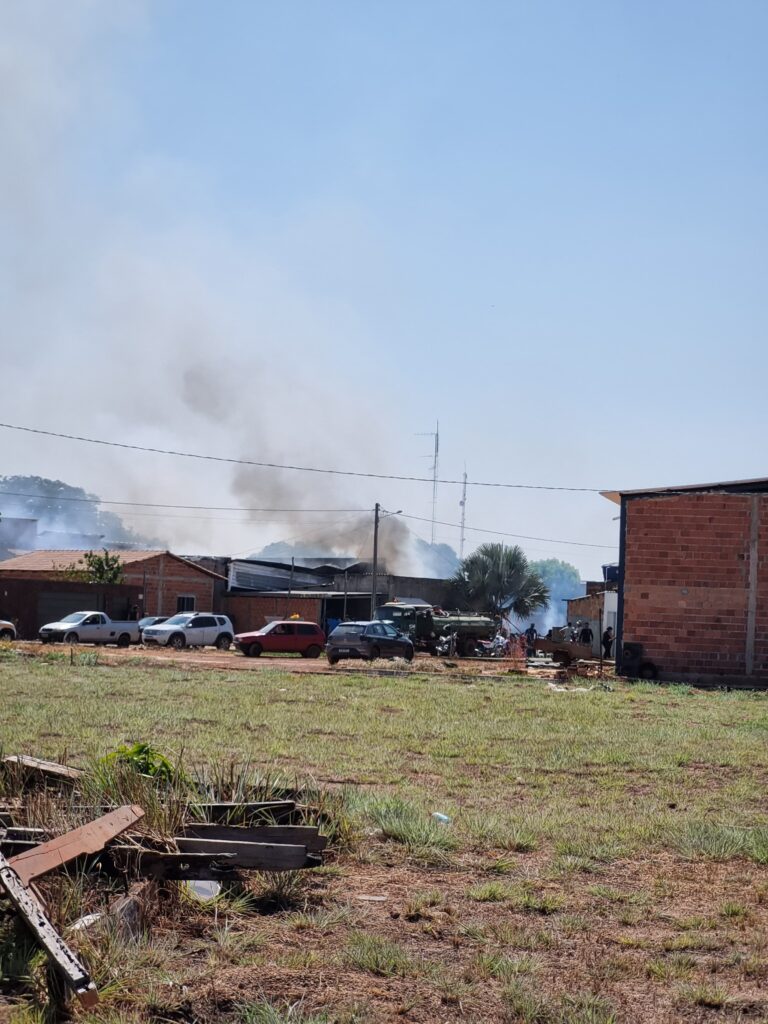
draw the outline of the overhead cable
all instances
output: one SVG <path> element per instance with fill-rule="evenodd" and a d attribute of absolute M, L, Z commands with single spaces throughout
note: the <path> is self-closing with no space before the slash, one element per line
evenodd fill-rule
<path fill-rule="evenodd" d="M 281 470 L 360 478 L 454 485 L 464 485 L 464 479 L 437 479 L 425 477 L 355 471 L 295 465 L 186 452 L 105 440 L 17 425 L 0 423 L 1 428 L 120 449 L 172 456 L 182 458 Z M 603 488 L 595 488 L 481 481 L 469 480 L 466 485 L 475 487 L 566 492 L 600 493 Z"/>
<path fill-rule="evenodd" d="M 210 506 L 129 501 L 110 500 L 93 497 L 79 497 L 32 494 L 5 490 L 0 486 L 0 500 L 5 495 L 28 498 L 52 502 L 64 501 L 137 507 L 206 511 L 218 511 L 260 513 L 350 513 L 373 511 L 368 509 L 352 508 L 341 509 L 335 508 L 312 509 L 300 508 L 264 508 L 225 506 Z"/>
<path fill-rule="evenodd" d="M 573 541 L 524 535 L 469 526 L 465 526 L 465 530 L 521 539 L 568 545 L 615 550 L 618 546 Z M 432 522 L 431 518 L 415 516 L 402 512 L 402 518 L 428 523 Z M 435 524 L 460 529 L 460 524 L 445 522 L 437 520 Z"/>

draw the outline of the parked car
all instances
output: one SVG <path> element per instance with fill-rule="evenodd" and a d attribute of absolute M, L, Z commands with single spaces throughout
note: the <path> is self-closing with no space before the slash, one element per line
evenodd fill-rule
<path fill-rule="evenodd" d="M 214 646 L 221 650 L 228 650 L 233 640 L 234 632 L 231 622 L 227 616 L 210 613 L 193 612 L 174 615 L 161 623 L 145 628 L 142 632 L 142 640 L 144 644 L 156 644 L 160 646 L 170 646 L 178 650 L 188 647 Z"/>
<path fill-rule="evenodd" d="M 137 621 L 115 621 L 102 612 L 82 611 L 73 613 L 56 622 L 45 624 L 39 629 L 39 637 L 43 643 L 62 641 L 68 643 L 114 644 L 121 647 L 126 647 L 131 643 L 139 643 L 139 630 Z"/>
<path fill-rule="evenodd" d="M 146 616 L 137 621 L 140 631 L 148 627 L 164 623 L 170 617 L 166 616 Z"/>
<path fill-rule="evenodd" d="M 330 634 L 326 648 L 329 663 L 333 665 L 341 659 L 354 658 L 373 660 L 381 657 L 388 658 L 401 657 L 410 662 L 414 656 L 414 646 L 411 640 L 389 623 L 378 621 L 342 622 Z"/>
<path fill-rule="evenodd" d="M 317 658 L 321 654 L 326 642 L 325 634 L 319 625 L 311 622 L 294 620 L 280 620 L 271 622 L 260 630 L 238 634 L 234 637 L 235 646 L 247 656 L 258 657 L 264 652 L 289 654 L 298 653 L 307 658 Z"/>
<path fill-rule="evenodd" d="M 0 620 L 0 641 L 10 641 L 15 640 L 17 635 L 15 626 L 13 622 L 6 620 Z"/>

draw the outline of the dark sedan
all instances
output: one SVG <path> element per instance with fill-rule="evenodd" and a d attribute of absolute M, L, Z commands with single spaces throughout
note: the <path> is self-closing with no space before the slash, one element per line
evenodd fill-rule
<path fill-rule="evenodd" d="M 150 616 L 142 618 L 138 621 L 138 625 L 140 632 L 149 627 L 163 623 L 167 620 L 168 616 Z"/>
<path fill-rule="evenodd" d="M 326 647 L 326 653 L 330 664 L 336 664 L 339 660 L 356 658 L 368 660 L 401 657 L 408 661 L 412 661 L 414 654 L 414 646 L 410 639 L 387 622 L 368 621 L 364 622 L 345 622 L 337 626 L 330 635 Z"/>

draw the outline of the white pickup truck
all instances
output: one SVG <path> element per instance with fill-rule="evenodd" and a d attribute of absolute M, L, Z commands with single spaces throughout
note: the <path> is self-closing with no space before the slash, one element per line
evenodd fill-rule
<path fill-rule="evenodd" d="M 113 621 L 103 612 L 84 611 L 70 614 L 59 621 L 43 625 L 39 631 L 39 637 L 43 643 L 62 641 L 68 643 L 114 644 L 120 647 L 126 647 L 131 643 L 138 643 L 141 637 L 137 621 Z"/>

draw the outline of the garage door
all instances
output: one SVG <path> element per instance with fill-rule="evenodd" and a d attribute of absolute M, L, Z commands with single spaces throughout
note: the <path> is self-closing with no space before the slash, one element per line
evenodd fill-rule
<path fill-rule="evenodd" d="M 38 628 L 46 623 L 58 621 L 65 616 L 73 612 L 99 609 L 93 605 L 98 605 L 99 601 L 90 591 L 62 593 L 58 592 L 42 592 L 38 597 L 37 608 Z"/>

